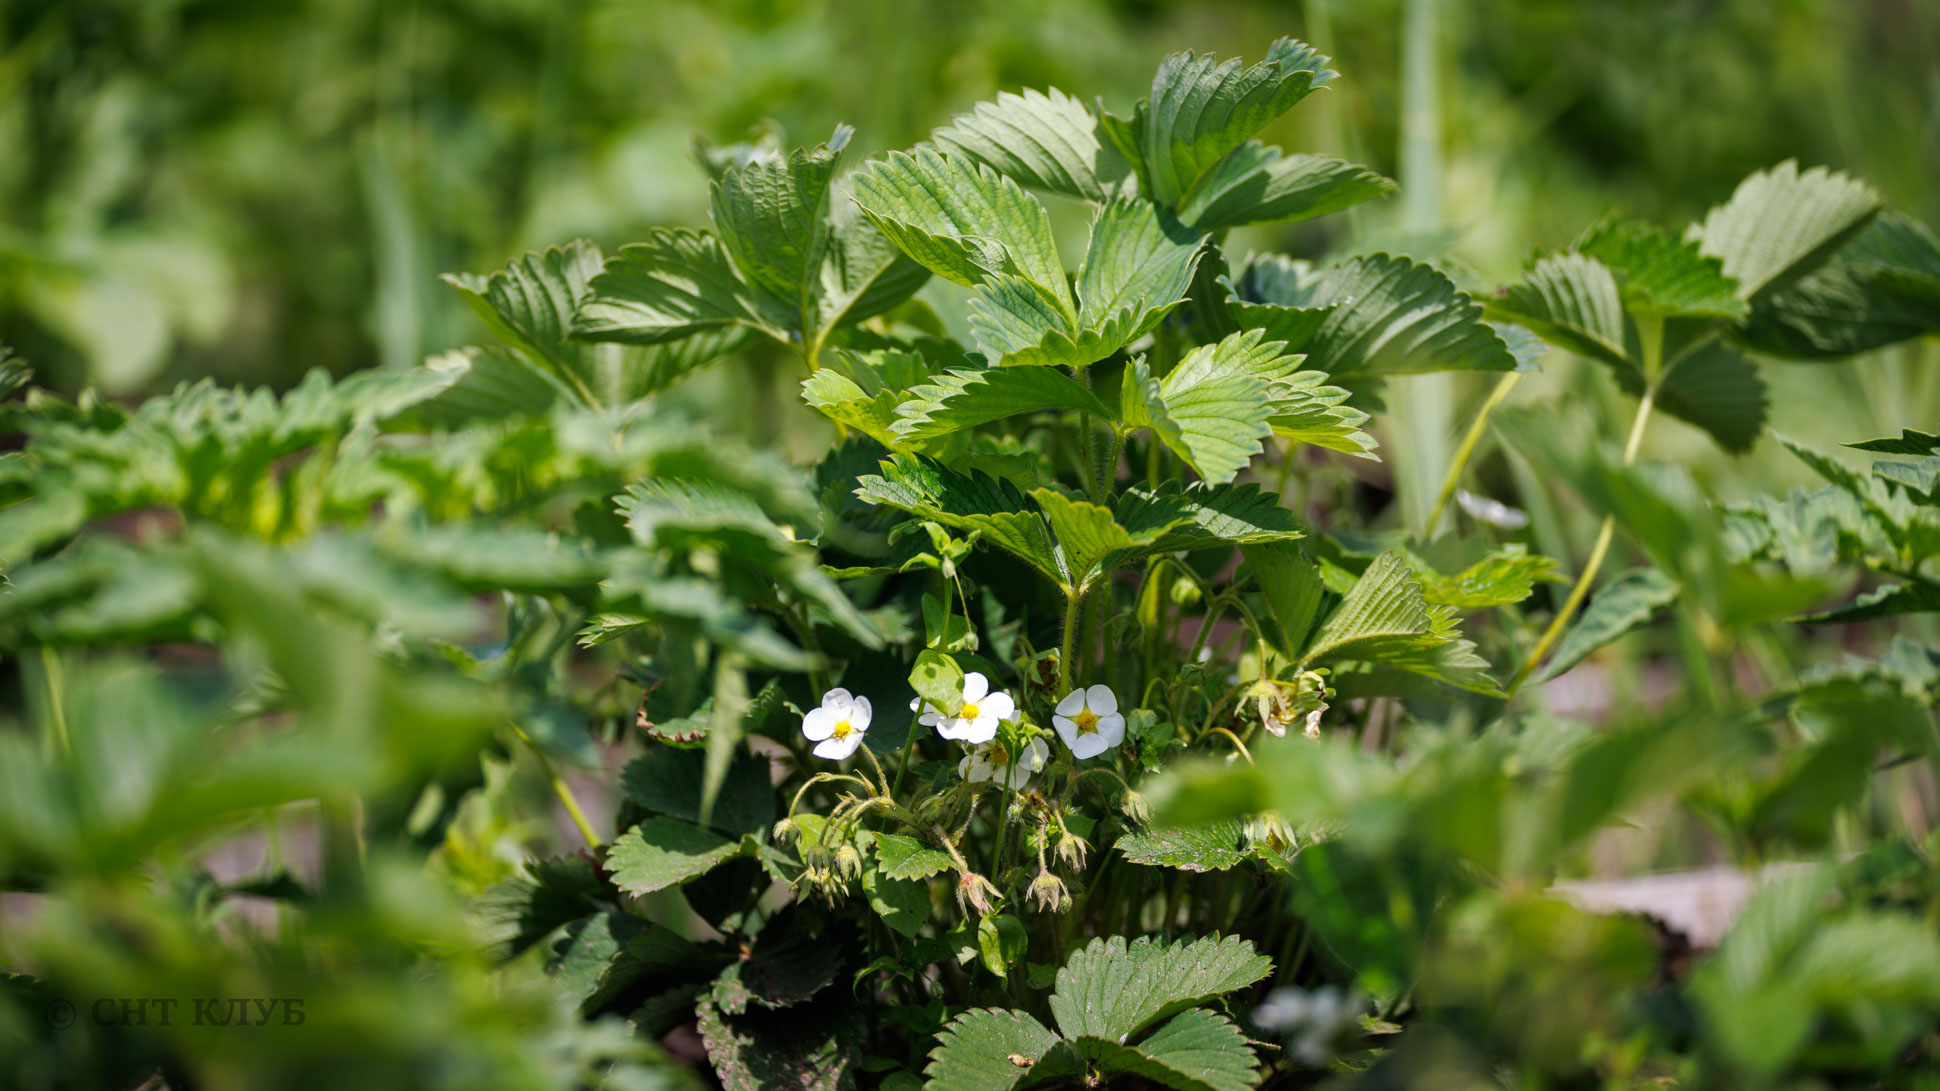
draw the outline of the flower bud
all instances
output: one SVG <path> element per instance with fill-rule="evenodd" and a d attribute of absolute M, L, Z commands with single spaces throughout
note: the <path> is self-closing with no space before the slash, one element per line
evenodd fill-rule
<path fill-rule="evenodd" d="M 792 817 L 786 817 L 775 823 L 772 829 L 772 839 L 778 846 L 787 847 L 794 843 L 800 832 L 799 827 Z"/>
<path fill-rule="evenodd" d="M 860 854 L 853 844 L 844 843 L 835 850 L 835 859 L 836 867 L 843 876 L 848 878 L 859 877 L 862 870 L 862 859 Z"/>
<path fill-rule="evenodd" d="M 1048 871 L 1042 871 L 1032 882 L 1029 888 L 1029 896 L 1035 910 L 1056 913 L 1065 911 L 1070 907 L 1071 899 L 1068 891 L 1062 880 Z"/>

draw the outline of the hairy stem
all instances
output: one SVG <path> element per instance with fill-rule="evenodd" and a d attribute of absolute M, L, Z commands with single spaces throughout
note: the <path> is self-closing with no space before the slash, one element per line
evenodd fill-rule
<path fill-rule="evenodd" d="M 1083 596 L 1081 591 L 1072 589 L 1066 591 L 1066 605 L 1059 662 L 1060 698 L 1072 689 L 1072 661 L 1076 654 L 1076 646 Z"/>

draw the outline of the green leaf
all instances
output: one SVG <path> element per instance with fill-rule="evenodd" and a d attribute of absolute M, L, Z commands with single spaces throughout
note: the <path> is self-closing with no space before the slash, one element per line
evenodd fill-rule
<path fill-rule="evenodd" d="M 909 677 L 910 684 L 918 696 L 935 709 L 953 715 L 961 705 L 964 674 L 953 658 L 935 650 L 926 648 L 919 652 Z"/>
<path fill-rule="evenodd" d="M 1189 352 L 1163 380 L 1151 380 L 1142 361 L 1135 361 L 1126 373 L 1121 396 L 1121 415 L 1127 424 L 1148 427 L 1207 482 L 1228 483 L 1260 452 L 1278 407 L 1272 395 L 1294 371 L 1297 361 L 1281 342 L 1265 341 L 1261 330 L 1233 334 L 1216 344 L 1200 346 Z"/>
<path fill-rule="evenodd" d="M 591 861 L 582 856 L 566 856 L 525 862 L 520 874 L 489 887 L 471 906 L 469 917 L 480 927 L 480 939 L 495 959 L 509 959 L 529 949 L 561 926 L 597 913 L 606 889 Z"/>
<path fill-rule="evenodd" d="M 1940 612 L 1940 583 L 1912 577 L 1905 583 L 1887 582 L 1840 606 L 1799 616 L 1793 620 L 1803 623 L 1842 623 L 1919 613 Z"/>
<path fill-rule="evenodd" d="M 1303 555 L 1297 546 L 1282 542 L 1241 546 L 1241 552 L 1264 595 L 1273 624 L 1273 632 L 1267 635 L 1281 655 L 1292 661 L 1299 661 L 1327 593 L 1317 567 Z"/>
<path fill-rule="evenodd" d="M 1179 212 L 1181 220 L 1202 231 L 1215 231 L 1241 225 L 1298 222 L 1334 212 L 1396 191 L 1395 182 L 1363 167 L 1323 155 L 1299 154 L 1283 157 L 1280 150 L 1250 140 L 1218 163 L 1196 188 Z"/>
<path fill-rule="evenodd" d="M 1078 1049 L 1106 1071 L 1131 1074 L 1180 1091 L 1248 1091 L 1261 1079 L 1256 1058 L 1244 1034 L 1229 1020 L 1214 1011 L 1199 1009 L 1182 1012 L 1133 1047 L 1095 1038 L 1079 1038 Z"/>
<path fill-rule="evenodd" d="M 1269 123 L 1337 74 L 1325 68 L 1328 59 L 1303 43 L 1284 38 L 1273 43 L 1264 61 L 1244 70 L 1238 58 L 1219 63 L 1213 55 L 1173 54 L 1164 59 L 1154 78 L 1149 97 L 1139 101 L 1129 122 L 1106 114 L 1104 125 L 1108 136 L 1136 167 L 1150 196 L 1171 207 L 1180 207 L 1212 168 Z"/>
<path fill-rule="evenodd" d="M 919 148 L 913 156 L 898 151 L 859 170 L 853 178 L 854 201 L 903 252 L 941 277 L 973 288 L 995 274 L 1007 274 L 1029 283 L 1062 318 L 1075 319 L 1077 309 L 1057 253 L 1047 211 L 1012 180 L 972 160 Z"/>
<path fill-rule="evenodd" d="M 726 1016 L 708 996 L 697 1003 L 698 1029 L 710 1059 L 725 1091 L 765 1091 L 783 1087 L 805 1091 L 851 1091 L 855 1085 L 855 1071 L 864 1039 L 856 1010 L 848 1004 L 816 1004 L 800 1010 L 749 1012 L 740 1016 Z"/>
<path fill-rule="evenodd" d="M 1552 254 L 1536 262 L 1522 282 L 1512 287 L 1490 311 L 1527 327 L 1552 342 L 1570 350 L 1612 364 L 1622 370 L 1635 368 L 1626 352 L 1626 319 L 1617 278 L 1603 262 L 1575 251 Z"/>
<path fill-rule="evenodd" d="M 613 841 L 606 861 L 616 886 L 628 893 L 639 895 L 676 886 L 700 876 L 741 853 L 741 844 L 687 822 L 666 818 L 649 818 Z"/>
<path fill-rule="evenodd" d="M 1525 546 L 1513 545 L 1500 548 L 1452 577 L 1430 572 L 1422 573 L 1424 596 L 1429 605 L 1448 605 L 1464 611 L 1503 606 L 1521 602 L 1529 596 L 1536 582 L 1562 582 L 1553 559 L 1528 553 Z"/>
<path fill-rule="evenodd" d="M 1590 231 L 1574 249 L 1601 261 L 1617 274 L 1624 303 L 1631 312 L 1663 318 L 1676 317 L 1738 319 L 1749 313 L 1745 302 L 1737 296 L 1737 284 L 1724 273 L 1722 261 L 1702 254 L 1694 241 L 1679 239 L 1655 225 L 1632 221 L 1606 221 Z"/>
<path fill-rule="evenodd" d="M 1111 571 L 1143 555 L 1184 517 L 1146 522 L 1129 528 L 1116 521 L 1111 510 L 1082 500 L 1075 500 L 1053 489 L 1039 489 L 1032 492 L 1049 525 L 1059 550 L 1060 585 L 1078 592 L 1088 588 Z"/>
<path fill-rule="evenodd" d="M 1218 822 L 1180 827 L 1147 829 L 1122 835 L 1115 844 L 1130 862 L 1152 866 L 1164 866 L 1192 872 L 1223 871 L 1238 865 L 1251 855 L 1245 823 L 1234 819 Z"/>
<path fill-rule="evenodd" d="M 807 1002 L 832 983 L 841 969 L 843 958 L 840 946 L 820 941 L 793 927 L 766 928 L 757 936 L 746 956 L 728 965 L 716 979 L 710 990 L 716 1005 L 727 1015 L 741 1015 L 753 1006 L 770 1009 L 791 1008 Z"/>
<path fill-rule="evenodd" d="M 1515 370 L 1520 365 L 1501 336 L 1483 317 L 1483 308 L 1437 269 L 1400 257 L 1376 254 L 1358 257 L 1302 281 L 1303 294 L 1309 303 L 1267 324 L 1270 336 L 1288 336 L 1288 350 L 1306 353 L 1307 364 L 1336 377 L 1363 374 L 1406 374 L 1450 370 Z M 1327 309 L 1307 337 L 1293 337 L 1311 318 L 1297 313 L 1318 307 Z M 1246 325 L 1263 316 L 1257 307 L 1243 307 L 1233 316 Z"/>
<path fill-rule="evenodd" d="M 982 964 L 986 970 L 1000 977 L 1007 977 L 1009 972 L 1024 956 L 1030 937 L 1017 917 L 1005 914 L 983 917 L 977 924 L 977 947 Z"/>
<path fill-rule="evenodd" d="M 899 880 L 922 880 L 949 870 L 954 866 L 949 856 L 941 851 L 929 848 L 916 839 L 901 835 L 883 833 L 876 836 L 874 848 L 878 869 L 888 878 Z"/>
<path fill-rule="evenodd" d="M 1796 161 L 1787 161 L 1769 170 L 1746 177 L 1727 202 L 1712 209 L 1701 225 L 1694 225 L 1687 236 L 1695 238 L 1703 254 L 1721 259 L 1724 273 L 1737 282 L 1739 297 L 1754 302 L 1791 284 L 1829 259 L 1838 248 L 1862 230 L 1882 206 L 1878 193 L 1865 183 L 1818 166 L 1801 172 Z"/>
<path fill-rule="evenodd" d="M 1132 488 L 1119 501 L 1114 513 L 1122 526 L 1139 527 L 1163 523 L 1172 527 L 1148 552 L 1172 552 L 1279 541 L 1291 541 L 1305 536 L 1300 524 L 1275 496 L 1254 484 L 1208 485 L 1200 481 L 1184 486 L 1169 481 L 1154 491 L 1141 486 Z"/>
<path fill-rule="evenodd" d="M 1376 439 L 1359 428 L 1368 420 L 1368 414 L 1345 403 L 1351 395 L 1348 390 L 1326 384 L 1327 374 L 1319 371 L 1301 371 L 1273 383 L 1270 392 L 1273 404 L 1273 414 L 1269 422 L 1274 434 L 1299 442 L 1375 460 Z"/>
<path fill-rule="evenodd" d="M 427 371 L 452 377 L 452 384 L 440 393 L 388 422 L 394 428 L 406 423 L 435 427 L 454 427 L 473 422 L 527 414 L 545 414 L 555 403 L 576 401 L 580 396 L 555 374 L 519 351 L 492 345 L 484 348 L 470 347 L 430 357 L 424 362 Z"/>
<path fill-rule="evenodd" d="M 965 475 L 922 456 L 898 455 L 881 465 L 884 474 L 859 478 L 856 495 L 865 502 L 888 506 L 965 533 L 978 532 L 983 540 L 1007 550 L 1054 580 L 1063 580 L 1064 572 L 1045 522 L 1032 503 L 1011 483 L 974 471 Z"/>
<path fill-rule="evenodd" d="M 1738 339 L 1754 349 L 1787 357 L 1814 359 L 1841 357 L 1940 332 L 1940 242 L 1923 224 L 1890 212 L 1875 219 L 1856 239 L 1838 251 L 1830 263 L 1788 286 L 1759 299 Z"/>
<path fill-rule="evenodd" d="M 621 774 L 621 789 L 628 799 L 648 812 L 699 824 L 706 757 L 700 750 L 656 746 L 626 765 Z M 765 758 L 744 751 L 734 754 L 709 824 L 728 836 L 765 833 L 775 820 L 775 794 L 770 782 L 769 763 Z"/>
<path fill-rule="evenodd" d="M 799 315 L 807 310 L 807 297 L 815 284 L 827 243 L 829 198 L 842 151 L 853 131 L 840 125 L 829 141 L 812 149 L 799 148 L 785 158 L 753 158 L 726 168 L 710 186 L 712 216 L 723 244 L 744 281 L 768 293 L 780 307 Z"/>
<path fill-rule="evenodd" d="M 1417 571 L 1398 550 L 1379 554 L 1317 631 L 1307 649 L 1304 663 L 1326 657 L 1357 658 L 1356 651 L 1373 651 L 1370 646 L 1394 638 L 1420 637 L 1432 631 L 1432 619 Z"/>
<path fill-rule="evenodd" d="M 574 338 L 650 345 L 739 328 L 753 328 L 783 341 L 796 323 L 794 314 L 749 288 L 736 273 L 723 246 L 713 234 L 685 229 L 652 229 L 646 241 L 624 246 L 590 282 L 591 296 L 580 305 L 573 326 Z"/>
<path fill-rule="evenodd" d="M 1054 88 L 1045 93 L 1028 89 L 1019 94 L 1000 92 L 994 102 L 980 103 L 952 119 L 950 125 L 933 133 L 931 139 L 941 151 L 986 165 L 1029 188 L 1102 203 L 1121 191 L 1130 169 L 1121 154 L 1098 138 L 1096 119 L 1081 101 Z"/>
<path fill-rule="evenodd" d="M 1088 389 L 1064 373 L 1048 368 L 954 369 L 911 391 L 897 409 L 893 432 L 899 440 L 922 440 L 936 438 L 992 421 L 1034 412 L 1070 410 L 1086 413 L 1110 421 L 1112 414 Z"/>
<path fill-rule="evenodd" d="M 886 390 L 871 395 L 853 380 L 831 367 L 822 367 L 801 383 L 804 402 L 834 422 L 864 434 L 886 447 L 900 443 L 903 438 L 894 430 L 899 421 L 898 409 L 904 397 L 903 392 Z"/>
<path fill-rule="evenodd" d="M 1899 437 L 1886 437 L 1843 445 L 1855 449 L 1878 453 L 1920 455 L 1930 454 L 1940 450 L 1940 434 L 1923 432 L 1904 428 Z"/>
<path fill-rule="evenodd" d="M 1565 673 L 1597 650 L 1646 625 L 1663 609 L 1676 600 L 1678 584 L 1656 569 L 1638 568 L 1621 573 L 1596 593 L 1589 606 L 1568 630 L 1535 680 L 1540 683 Z"/>
<path fill-rule="evenodd" d="M 1125 343 L 1150 331 L 1167 311 L 1181 302 L 1192 280 L 1205 234 L 1179 222 L 1168 210 L 1148 200 L 1128 196 L 1112 200 L 1101 209 L 1092 225 L 1087 254 L 1077 280 L 1080 319 L 1086 328 L 1101 328 L 1126 310 L 1135 316 Z"/>
<path fill-rule="evenodd" d="M 928 921 L 931 909 L 928 883 L 912 880 L 891 878 L 876 870 L 870 869 L 863 872 L 860 883 L 871 907 L 892 930 L 907 938 L 914 938 Z"/>
<path fill-rule="evenodd" d="M 1170 1016 L 1256 982 L 1272 971 L 1272 960 L 1256 952 L 1252 944 L 1239 938 L 1213 936 L 1175 942 L 1144 936 L 1128 944 L 1123 936 L 1095 939 L 1073 954 L 1058 974 L 1049 1006 L 1066 1038 L 1090 1037 L 1123 1044 L 1142 1030 Z"/>
<path fill-rule="evenodd" d="M 992 1009 L 971 1009 L 957 1016 L 939 1033 L 925 1070 L 930 1091 L 1002 1091 L 1084 1074 L 1084 1061 L 1055 1035 L 1026 1013 Z"/>

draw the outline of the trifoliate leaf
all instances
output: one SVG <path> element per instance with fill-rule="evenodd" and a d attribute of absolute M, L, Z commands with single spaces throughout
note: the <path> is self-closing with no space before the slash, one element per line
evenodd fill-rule
<path fill-rule="evenodd" d="M 1165 380 L 1151 379 L 1142 358 L 1127 368 L 1121 388 L 1120 415 L 1128 426 L 1148 428 L 1207 482 L 1230 482 L 1262 449 L 1263 440 L 1272 433 L 1267 382 L 1243 373 L 1218 373 L 1209 368 L 1196 368 L 1175 384 L 1171 381 L 1179 370 Z"/>
<path fill-rule="evenodd" d="M 1167 522 L 1173 528 L 1151 547 L 1151 552 L 1170 552 L 1299 539 L 1305 534 L 1297 519 L 1275 496 L 1254 484 L 1209 485 L 1199 482 L 1184 486 L 1168 481 L 1155 491 L 1136 486 L 1120 499 L 1114 512 L 1118 521 L 1128 528 Z"/>
<path fill-rule="evenodd" d="M 1301 371 L 1273 383 L 1270 388 L 1273 410 L 1269 424 L 1275 434 L 1291 440 L 1375 460 L 1376 439 L 1359 428 L 1368 420 L 1368 414 L 1345 403 L 1351 395 L 1349 391 L 1326 383 L 1328 376 L 1321 371 Z"/>
<path fill-rule="evenodd" d="M 1258 1062 L 1244 1034 L 1228 1018 L 1206 1009 L 1184 1011 L 1131 1047 L 1099 1038 L 1079 1038 L 1076 1048 L 1105 1071 L 1137 1076 L 1178 1091 L 1247 1091 L 1259 1082 Z"/>
<path fill-rule="evenodd" d="M 1678 589 L 1676 583 L 1656 569 L 1640 568 L 1621 573 L 1599 590 L 1576 622 L 1567 630 L 1547 663 L 1535 678 L 1538 683 L 1565 673 L 1597 650 L 1648 624 L 1657 613 L 1675 601 Z"/>
<path fill-rule="evenodd" d="M 1167 310 L 1181 302 L 1192 279 L 1205 234 L 1179 222 L 1168 210 L 1141 198 L 1118 198 L 1106 204 L 1093 222 L 1086 258 L 1076 281 L 1081 321 L 1087 328 L 1101 326 L 1126 310 L 1137 316 L 1126 342 L 1150 331 Z"/>
<path fill-rule="evenodd" d="M 944 152 L 983 164 L 1027 187 L 1101 203 L 1120 192 L 1130 170 L 1121 153 L 1098 138 L 1096 119 L 1082 102 L 1054 88 L 1046 92 L 1026 90 L 1019 94 L 1000 92 L 994 102 L 978 103 L 970 112 L 956 116 L 947 127 L 936 131 L 930 139 Z"/>
<path fill-rule="evenodd" d="M 607 864 L 616 886 L 630 894 L 644 894 L 685 883 L 704 874 L 740 854 L 741 844 L 695 825 L 670 818 L 649 818 L 616 839 L 610 848 Z"/>
<path fill-rule="evenodd" d="M 1862 230 L 1882 206 L 1878 193 L 1865 183 L 1821 167 L 1801 171 L 1795 161 L 1786 161 L 1768 171 L 1756 173 L 1743 180 L 1727 203 L 1714 207 L 1701 224 L 1693 225 L 1687 236 L 1696 240 L 1703 254 L 1721 259 L 1724 273 L 1737 282 L 1739 297 L 1754 302 L 1791 284 L 1829 259 L 1838 248 Z"/>
<path fill-rule="evenodd" d="M 621 788 L 628 799 L 648 812 L 699 824 L 705 757 L 700 750 L 660 746 L 650 749 L 622 770 Z M 763 833 L 774 823 L 775 803 L 767 759 L 744 751 L 734 755 L 709 825 L 729 836 Z"/>
<path fill-rule="evenodd" d="M 1272 960 L 1258 953 L 1249 941 L 1214 935 L 1176 943 L 1144 936 L 1128 944 L 1121 936 L 1096 939 L 1072 955 L 1057 977 L 1050 1005 L 1062 1033 L 1072 1039 L 1091 1037 L 1122 1044 L 1144 1029 L 1179 1012 L 1256 982 L 1272 970 Z"/>
<path fill-rule="evenodd" d="M 964 475 L 932 460 L 915 456 L 899 455 L 881 465 L 883 475 L 860 477 L 856 495 L 865 502 L 888 506 L 964 533 L 978 532 L 983 540 L 1009 551 L 1056 581 L 1064 574 L 1048 530 L 1035 505 L 1012 484 L 976 471 Z"/>
<path fill-rule="evenodd" d="M 1328 596 L 1317 567 L 1290 543 L 1264 543 L 1240 547 L 1241 551 L 1265 598 L 1272 627 L 1262 635 L 1287 659 L 1298 662 Z"/>
<path fill-rule="evenodd" d="M 1061 565 L 1060 583 L 1069 589 L 1084 590 L 1111 571 L 1151 552 L 1154 543 L 1185 518 L 1182 514 L 1166 521 L 1151 521 L 1129 528 L 1116 521 L 1111 510 L 1085 501 L 1072 499 L 1054 489 L 1037 489 L 1031 494 L 1041 508 L 1057 543 Z"/>
<path fill-rule="evenodd" d="M 797 149 L 785 158 L 758 158 L 728 167 L 710 187 L 712 215 L 721 240 L 743 280 L 769 294 L 779 307 L 798 313 L 804 310 L 804 297 L 816 281 L 827 240 L 831 189 L 842 151 L 853 131 L 840 125 L 829 142 L 812 149 Z"/>
<path fill-rule="evenodd" d="M 1181 220 L 1204 232 L 1248 224 L 1297 222 L 1321 216 L 1395 191 L 1396 183 L 1363 167 L 1322 155 L 1300 154 L 1283 157 L 1280 150 L 1250 140 L 1218 163 L 1196 188 L 1179 213 Z"/>
<path fill-rule="evenodd" d="M 1303 43 L 1283 38 L 1273 43 L 1264 61 L 1246 69 L 1237 58 L 1219 64 L 1215 57 L 1187 52 L 1166 57 L 1155 75 L 1149 97 L 1139 101 L 1129 121 L 1106 114 L 1101 123 L 1105 133 L 1134 166 L 1149 196 L 1170 207 L 1180 207 L 1215 165 L 1316 88 L 1330 81 L 1337 74 L 1325 68 L 1328 59 Z"/>

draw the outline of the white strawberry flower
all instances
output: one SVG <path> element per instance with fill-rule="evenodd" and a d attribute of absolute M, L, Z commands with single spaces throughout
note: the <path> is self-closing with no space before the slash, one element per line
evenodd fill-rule
<path fill-rule="evenodd" d="M 825 693 L 820 707 L 809 711 L 804 717 L 802 727 L 804 736 L 817 744 L 813 749 L 814 756 L 832 760 L 848 759 L 862 742 L 873 715 L 869 698 L 854 696 L 845 688 L 836 688 Z"/>
<path fill-rule="evenodd" d="M 1000 741 L 991 741 L 975 748 L 960 760 L 957 772 L 968 783 L 995 782 L 1014 790 L 1022 790 L 1029 782 L 1035 772 L 1042 769 L 1048 760 L 1049 750 L 1042 739 L 1034 739 L 1014 749 Z"/>
<path fill-rule="evenodd" d="M 943 717 L 936 726 L 939 736 L 973 745 L 989 743 L 995 736 L 1000 722 L 1014 716 L 1017 707 L 1011 697 L 1002 691 L 990 692 L 988 679 L 979 672 L 968 672 L 964 677 L 961 708 L 954 717 Z"/>
<path fill-rule="evenodd" d="M 1100 684 L 1068 693 L 1056 706 L 1053 723 L 1059 735 L 1077 758 L 1082 759 L 1093 757 L 1119 745 L 1123 740 L 1126 726 L 1124 717 L 1119 713 L 1117 699 L 1109 687 Z"/>

